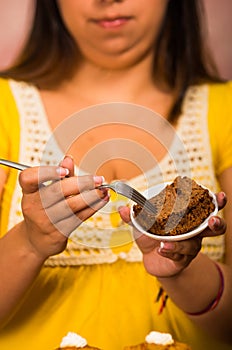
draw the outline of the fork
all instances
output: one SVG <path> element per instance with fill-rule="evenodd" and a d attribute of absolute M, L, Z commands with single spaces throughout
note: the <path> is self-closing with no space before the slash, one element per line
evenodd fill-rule
<path fill-rule="evenodd" d="M 0 164 L 6 166 L 13 168 L 14 168 L 21 171 L 26 169 L 30 167 L 29 166 L 15 162 L 4 159 L 0 159 Z"/>
<path fill-rule="evenodd" d="M 103 188 L 109 188 L 113 190 L 113 191 L 126 197 L 130 199 L 152 213 L 156 213 L 156 208 L 139 192 L 130 186 L 125 183 L 121 181 L 114 181 L 113 183 L 109 184 L 103 184 L 97 187 L 100 189 Z M 14 168 L 21 171 L 26 169 L 30 167 L 29 166 L 15 162 L 4 159 L 0 159 L 0 164 L 13 168 Z"/>
<path fill-rule="evenodd" d="M 147 199 L 139 192 L 132 187 L 125 183 L 121 181 L 114 181 L 113 183 L 107 184 L 103 184 L 97 187 L 100 189 L 104 188 L 108 188 L 113 190 L 113 191 L 126 197 L 138 204 L 145 209 L 149 211 L 153 214 L 157 213 L 156 212 L 156 209 L 148 199 Z"/>

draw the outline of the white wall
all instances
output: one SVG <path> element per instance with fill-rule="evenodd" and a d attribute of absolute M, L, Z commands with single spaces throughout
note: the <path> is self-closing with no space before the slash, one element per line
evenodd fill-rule
<path fill-rule="evenodd" d="M 0 0 L 0 70 L 10 64 L 20 49 L 28 32 L 28 29 L 33 12 L 34 0 Z M 208 25 L 210 36 L 210 44 L 213 48 L 218 65 L 222 76 L 228 78 L 232 78 L 232 22 L 231 18 L 232 10 L 232 0 L 204 0 L 207 12 Z"/>
<path fill-rule="evenodd" d="M 208 22 L 208 26 L 210 38 L 210 43 L 213 50 L 216 61 L 220 69 L 221 74 L 223 77 L 232 79 L 232 0 L 204 0 L 207 16 Z"/>
<path fill-rule="evenodd" d="M 34 0 L 0 0 L 0 70 L 10 64 L 20 49 L 28 33 L 28 30 L 33 11 L 34 4 Z"/>

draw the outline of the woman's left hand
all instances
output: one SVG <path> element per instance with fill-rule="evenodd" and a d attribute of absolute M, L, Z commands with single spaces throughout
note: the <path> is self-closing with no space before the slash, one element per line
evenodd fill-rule
<path fill-rule="evenodd" d="M 218 216 L 215 216 L 209 219 L 208 227 L 200 234 L 190 239 L 176 242 L 161 242 L 149 237 L 134 229 L 133 233 L 138 246 L 143 254 L 144 266 L 149 273 L 157 277 L 170 277 L 177 274 L 187 267 L 190 263 L 197 255 L 201 249 L 202 239 L 203 237 L 220 235 L 225 233 L 226 229 L 226 225 L 225 220 Z M 122 207 L 119 211 L 122 218 L 126 223 L 130 223 L 130 210 L 126 207 Z M 225 193 L 221 192 L 217 194 L 217 201 L 220 210 L 226 205 L 226 199 Z"/>

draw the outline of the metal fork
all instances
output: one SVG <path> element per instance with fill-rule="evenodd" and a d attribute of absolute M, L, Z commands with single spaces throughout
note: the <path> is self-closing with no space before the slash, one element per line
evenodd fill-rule
<path fill-rule="evenodd" d="M 97 187 L 100 189 L 103 188 L 109 188 L 113 190 L 113 191 L 126 197 L 130 199 L 144 208 L 154 214 L 156 213 L 156 209 L 149 200 L 148 200 L 139 192 L 132 187 L 121 181 L 114 181 L 113 183 L 107 184 L 103 184 Z"/>
<path fill-rule="evenodd" d="M 114 181 L 113 183 L 109 184 L 105 184 L 98 186 L 99 189 L 104 188 L 109 188 L 111 189 L 115 192 L 124 196 L 130 199 L 152 213 L 156 213 L 156 208 L 139 192 L 130 186 L 125 183 L 121 181 Z M 0 164 L 13 168 L 14 168 L 21 171 L 26 169 L 30 167 L 29 166 L 15 162 L 3 159 L 0 159 Z"/>
<path fill-rule="evenodd" d="M 3 165 L 13 168 L 14 168 L 21 171 L 26 169 L 30 167 L 29 166 L 15 162 L 3 159 L 0 159 L 0 164 Z"/>

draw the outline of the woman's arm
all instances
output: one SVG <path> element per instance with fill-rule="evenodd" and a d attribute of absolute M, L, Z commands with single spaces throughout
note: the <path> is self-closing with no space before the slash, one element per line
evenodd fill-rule
<path fill-rule="evenodd" d="M 199 236 L 184 241 L 176 242 L 164 242 L 161 244 L 157 241 L 138 232 L 134 232 L 137 243 L 143 254 L 143 259 L 145 267 L 149 273 L 157 277 L 169 296 L 176 304 L 180 308 L 187 313 L 195 313 L 204 310 L 216 297 L 221 287 L 221 281 L 219 272 L 213 261 L 205 255 L 200 253 L 202 237 L 217 235 L 225 233 L 226 225 L 223 219 L 216 217 L 210 219 L 208 228 Z M 226 234 L 226 242 L 230 245 L 226 251 L 226 259 L 225 264 L 220 264 L 224 280 L 224 290 L 218 304 L 214 310 L 197 316 L 188 316 L 197 324 L 212 335 L 232 343 L 232 293 L 231 289 L 232 281 L 231 252 L 231 224 L 229 224 Z M 231 187 L 229 181 L 232 175 L 232 169 L 225 172 L 221 177 L 221 184 L 222 188 L 228 195 L 228 202 L 232 201 Z M 129 221 L 129 210 L 125 207 L 120 209 L 120 213 L 125 222 Z M 228 203 L 225 212 L 227 221 L 230 222 L 232 215 L 232 206 Z M 226 199 L 221 192 L 217 197 L 220 209 L 225 206 Z"/>
<path fill-rule="evenodd" d="M 66 172 L 64 168 L 56 167 L 28 168 L 20 174 L 20 182 L 23 192 L 22 207 L 24 220 L 10 230 L 0 241 L 0 280 L 1 284 L 0 293 L 0 324 L 2 325 L 6 323 L 12 315 L 37 276 L 45 260 L 50 256 L 59 253 L 65 249 L 69 234 L 79 225 L 107 203 L 108 199 L 107 193 L 103 191 L 95 190 L 96 186 L 102 183 L 102 177 L 83 176 L 78 178 L 73 176 L 65 179 Z M 41 185 L 48 180 L 53 182 L 47 186 Z M 87 190 L 81 194 L 80 192 Z"/>
<path fill-rule="evenodd" d="M 171 278 L 161 278 L 160 280 L 165 289 L 175 303 L 188 313 L 196 313 L 207 308 L 207 307 L 217 296 L 223 283 L 218 270 L 215 266 L 215 263 L 203 254 L 199 254 L 184 271 Z M 232 198 L 232 188 L 231 184 L 232 172 L 232 167 L 221 173 L 220 180 L 221 189 L 227 194 L 227 204 L 224 209 L 225 217 L 227 224 L 227 228 L 225 237 L 226 243 L 226 252 L 224 264 L 218 264 L 222 272 L 224 281 L 224 289 L 219 301 L 214 310 L 208 311 L 196 316 L 189 316 L 196 323 L 211 334 L 220 338 L 232 344 L 232 291 L 231 287 L 232 283 Z M 188 252 L 188 247 L 186 246 L 186 252 Z"/>
<path fill-rule="evenodd" d="M 222 295 L 220 291 L 223 286 L 219 273 L 213 261 L 206 256 L 200 253 L 191 263 L 187 268 L 175 276 L 167 278 L 159 278 L 160 281 L 165 290 L 170 297 L 195 323 L 214 337 L 215 337 L 231 344 L 232 342 L 232 320 L 231 309 L 232 305 L 231 290 L 231 268 L 223 263 L 219 265 L 223 274 L 224 284 L 224 289 Z M 212 310 L 209 306 L 218 298 L 216 307 Z M 193 313 L 197 315 L 189 315 Z"/>

